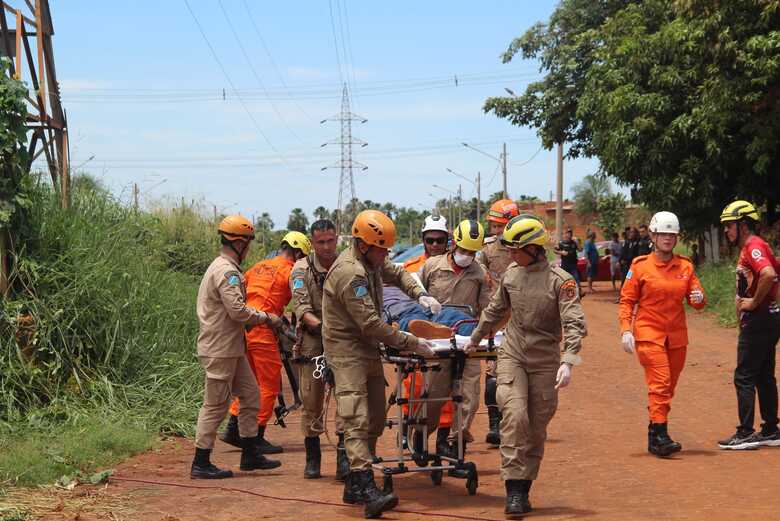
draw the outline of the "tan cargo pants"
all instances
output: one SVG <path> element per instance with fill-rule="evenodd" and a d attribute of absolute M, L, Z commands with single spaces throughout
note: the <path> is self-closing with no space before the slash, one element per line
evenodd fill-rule
<path fill-rule="evenodd" d="M 555 385 L 556 372 L 531 373 L 511 362 L 499 361 L 498 375 L 497 402 L 502 415 L 500 427 L 501 435 L 501 477 L 505 480 L 533 480 L 537 477 L 544 452 L 544 447 L 547 434 L 546 429 L 556 410 L 558 401 Z"/>
<path fill-rule="evenodd" d="M 302 403 L 301 412 L 301 432 L 306 437 L 315 437 L 320 435 L 324 432 L 327 419 L 323 417 L 324 413 L 324 408 L 325 390 L 326 384 L 324 378 L 314 379 L 313 374 L 316 365 L 312 362 L 307 362 L 299 365 L 299 390 Z M 343 432 L 343 422 L 337 413 L 335 416 L 335 424 L 336 432 Z"/>
<path fill-rule="evenodd" d="M 333 371 L 336 385 L 335 390 L 337 413 L 343 423 L 346 453 L 353 471 L 371 469 L 376 443 L 384 428 L 386 419 L 385 381 L 381 360 L 375 360 L 335 357 L 327 361 Z"/>
<path fill-rule="evenodd" d="M 241 437 L 253 437 L 258 434 L 257 415 L 259 407 L 259 390 L 253 373 L 245 356 L 235 358 L 221 358 L 199 357 L 201 364 L 205 371 L 204 400 L 198 416 L 195 442 L 196 448 L 207 449 L 213 449 L 218 429 L 227 414 L 231 401 L 231 396 L 237 396 L 241 401 L 242 405 L 239 412 L 239 432 Z"/>

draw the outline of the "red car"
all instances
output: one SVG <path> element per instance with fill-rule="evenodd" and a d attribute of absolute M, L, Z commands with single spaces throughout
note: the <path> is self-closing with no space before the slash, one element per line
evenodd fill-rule
<path fill-rule="evenodd" d="M 594 280 L 597 281 L 611 281 L 610 264 L 610 255 L 604 253 L 609 246 L 609 241 L 597 241 L 596 245 L 599 252 L 599 258 L 597 276 Z M 587 261 L 584 255 L 584 251 L 578 251 L 578 261 L 577 266 L 581 281 L 587 281 Z M 560 257 L 552 263 L 555 265 L 560 266 Z"/>

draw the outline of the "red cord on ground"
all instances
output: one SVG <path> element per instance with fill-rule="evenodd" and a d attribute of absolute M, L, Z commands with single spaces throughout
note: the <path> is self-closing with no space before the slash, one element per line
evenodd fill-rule
<path fill-rule="evenodd" d="M 272 500 L 296 502 L 337 507 L 341 508 L 349 505 L 317 500 L 273 496 L 259 493 L 244 489 L 220 486 L 210 486 L 169 482 L 131 478 L 126 478 L 118 476 L 111 476 L 109 480 L 139 483 L 192 489 L 213 490 L 220 490 L 228 492 L 236 492 Z M 492 518 L 469 516 L 464 516 L 448 513 L 439 513 L 427 511 L 419 511 L 400 509 L 394 509 L 390 512 L 396 513 L 440 517 L 451 519 L 473 520 L 480 521 L 504 521 L 498 519 Z"/>

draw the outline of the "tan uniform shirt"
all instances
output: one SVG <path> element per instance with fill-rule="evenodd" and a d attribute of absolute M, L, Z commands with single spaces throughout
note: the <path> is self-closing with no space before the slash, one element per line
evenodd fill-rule
<path fill-rule="evenodd" d="M 413 277 L 402 268 L 387 260 L 380 269 L 372 269 L 364 262 L 362 254 L 354 246 L 342 252 L 328 273 L 324 284 L 322 309 L 323 319 L 323 339 L 326 356 L 371 359 L 379 359 L 378 341 L 399 348 L 416 349 L 416 339 L 398 331 L 381 319 L 383 297 L 382 292 L 383 282 L 400 288 L 416 301 L 424 293 Z"/>
<path fill-rule="evenodd" d="M 512 261 L 510 250 L 501 243 L 498 236 L 493 236 L 485 239 L 485 245 L 481 251 L 477 253 L 476 259 L 483 267 L 488 274 L 494 291 L 498 288 L 501 279 Z"/>
<path fill-rule="evenodd" d="M 498 351 L 500 373 L 501 358 L 510 358 L 531 372 L 556 370 L 561 362 L 578 363 L 582 340 L 587 334 L 585 319 L 579 298 L 577 285 L 571 275 L 558 267 L 552 266 L 545 260 L 526 267 L 511 264 L 481 318 L 480 323 L 471 336 L 472 341 L 478 342 L 511 311 L 511 317 L 507 326 L 505 339 Z M 564 341 L 563 354 L 560 348 L 562 337 Z"/>
<path fill-rule="evenodd" d="M 246 305 L 246 284 L 239 265 L 227 255 L 221 254 L 211 264 L 204 275 L 199 288 L 196 307 L 200 328 L 197 344 L 198 356 L 214 358 L 230 358 L 243 356 L 246 350 L 244 325 L 252 326 L 266 323 L 267 315 Z"/>
<path fill-rule="evenodd" d="M 298 260 L 293 267 L 290 279 L 290 287 L 292 295 L 292 310 L 303 331 L 303 337 L 301 349 L 301 354 L 308 357 L 319 356 L 323 353 L 322 336 L 313 334 L 303 325 L 303 317 L 305 313 L 311 313 L 322 321 L 322 302 L 324 281 L 328 271 L 321 264 L 313 253 L 306 257 Z"/>
<path fill-rule="evenodd" d="M 451 255 L 447 254 L 428 258 L 419 273 L 421 281 L 428 292 L 442 304 L 463 305 L 471 306 L 474 316 L 478 317 L 480 312 L 488 305 L 492 292 L 486 272 L 478 262 L 474 262 L 458 274 L 450 263 Z"/>

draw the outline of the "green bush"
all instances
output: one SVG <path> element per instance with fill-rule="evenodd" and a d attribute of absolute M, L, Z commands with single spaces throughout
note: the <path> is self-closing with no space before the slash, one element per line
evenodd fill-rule
<path fill-rule="evenodd" d="M 735 261 L 718 264 L 704 264 L 697 272 L 705 291 L 708 301 L 707 310 L 717 315 L 719 322 L 723 325 L 733 327 L 737 324 L 734 305 L 735 291 Z"/>

